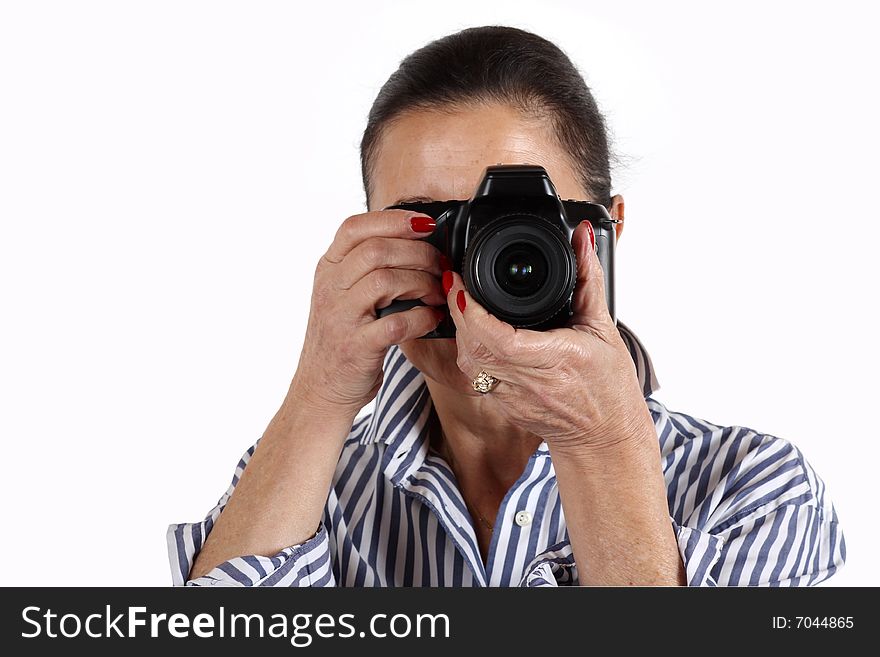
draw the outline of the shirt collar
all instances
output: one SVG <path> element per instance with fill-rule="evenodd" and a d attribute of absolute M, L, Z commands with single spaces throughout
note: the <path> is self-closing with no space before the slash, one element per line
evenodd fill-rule
<path fill-rule="evenodd" d="M 433 408 L 433 404 L 423 375 L 405 356 L 399 346 L 393 345 L 387 351 L 384 362 L 384 378 L 375 400 L 375 406 L 360 440 L 363 445 L 380 442 L 395 446 L 402 462 L 401 466 L 410 461 L 406 454 L 424 453 L 427 448 L 427 425 Z M 653 394 L 659 386 L 649 354 L 637 336 L 624 324 L 618 320 L 617 327 L 634 361 L 639 382 L 645 398 Z"/>

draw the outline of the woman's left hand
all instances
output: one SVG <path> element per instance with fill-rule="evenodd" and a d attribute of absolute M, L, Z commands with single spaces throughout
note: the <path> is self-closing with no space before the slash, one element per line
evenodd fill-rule
<path fill-rule="evenodd" d="M 519 329 L 494 317 L 465 291 L 461 276 L 452 272 L 452 284 L 447 293 L 449 311 L 457 329 L 457 367 L 471 380 L 483 369 L 500 381 L 485 397 L 503 414 L 520 426 L 545 440 L 551 448 L 606 447 L 634 438 L 644 437 L 646 431 L 653 431 L 653 422 L 644 399 L 633 360 L 607 308 L 602 267 L 595 252 L 593 232 L 589 222 L 584 220 L 574 231 L 572 242 L 577 258 L 577 281 L 572 302 L 573 314 L 567 327 L 543 331 Z"/>

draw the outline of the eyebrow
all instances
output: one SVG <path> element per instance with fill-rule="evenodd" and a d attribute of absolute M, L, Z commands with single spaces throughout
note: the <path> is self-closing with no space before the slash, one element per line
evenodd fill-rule
<path fill-rule="evenodd" d="M 406 196 L 397 200 L 390 205 L 398 205 L 407 203 L 426 202 L 434 202 L 435 199 L 425 196 Z"/>

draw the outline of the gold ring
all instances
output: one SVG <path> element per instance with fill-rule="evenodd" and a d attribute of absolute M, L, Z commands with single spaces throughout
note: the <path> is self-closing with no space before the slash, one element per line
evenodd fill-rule
<path fill-rule="evenodd" d="M 498 385 L 499 380 L 489 374 L 484 369 L 472 380 L 472 385 L 474 390 L 483 394 L 487 393 L 494 389 Z"/>

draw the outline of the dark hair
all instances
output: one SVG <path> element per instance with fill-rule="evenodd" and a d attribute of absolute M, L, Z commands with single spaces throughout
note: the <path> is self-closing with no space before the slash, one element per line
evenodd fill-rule
<path fill-rule="evenodd" d="M 605 121 L 583 77 L 565 53 L 553 43 L 535 34 L 516 28 L 501 26 L 485 26 L 466 29 L 431 42 L 407 56 L 381 88 L 371 108 L 361 143 L 361 164 L 364 187 L 368 204 L 371 191 L 370 180 L 378 143 L 386 126 L 406 111 L 422 109 L 453 109 L 479 102 L 500 102 L 509 104 L 532 116 L 549 118 L 558 143 L 568 155 L 585 189 L 595 201 L 610 207 L 611 186 L 608 139 Z"/>

